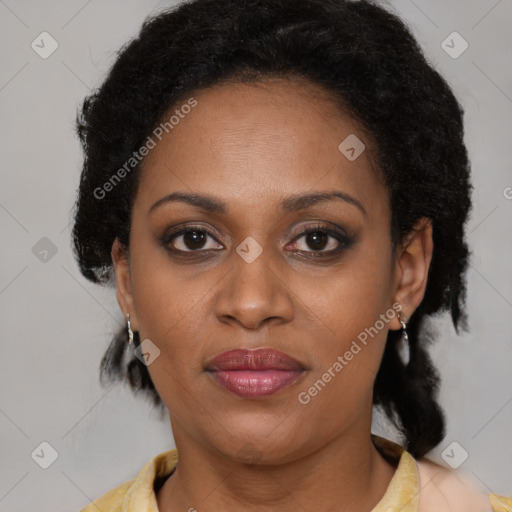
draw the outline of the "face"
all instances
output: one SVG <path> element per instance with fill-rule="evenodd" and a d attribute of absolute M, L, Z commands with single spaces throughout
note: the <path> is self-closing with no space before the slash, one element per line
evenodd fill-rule
<path fill-rule="evenodd" d="M 113 250 L 119 301 L 124 313 L 130 313 L 132 328 L 161 352 L 147 368 L 160 395 L 169 410 L 177 446 L 186 440 L 226 456 L 241 459 L 250 447 L 266 463 L 287 462 L 300 454 L 311 453 L 352 429 L 370 427 L 373 384 L 382 356 L 388 330 L 401 327 L 396 318 L 397 300 L 411 308 L 410 299 L 423 294 L 411 256 L 397 257 L 391 249 L 389 195 L 370 159 L 371 144 L 355 121 L 334 106 L 326 92 L 310 84 L 274 79 L 252 84 L 223 84 L 191 95 L 198 104 L 180 111 L 179 121 L 158 142 L 145 159 L 133 208 L 129 254 L 121 255 L 116 243 Z M 226 351 L 260 349 L 252 359 L 245 352 L 216 357 Z M 420 242 L 418 249 L 428 269 L 428 252 Z M 367 148 L 357 157 L 360 142 Z"/>

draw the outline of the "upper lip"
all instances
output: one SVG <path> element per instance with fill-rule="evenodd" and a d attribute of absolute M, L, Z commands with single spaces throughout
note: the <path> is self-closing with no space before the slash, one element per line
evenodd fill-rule
<path fill-rule="evenodd" d="M 305 369 L 302 364 L 290 356 L 284 353 L 274 349 L 265 347 L 254 349 L 234 349 L 223 352 L 219 354 L 209 361 L 204 367 L 208 370 L 216 371 L 237 370 L 251 370 L 255 371 L 262 370 L 277 370 L 300 371 Z"/>

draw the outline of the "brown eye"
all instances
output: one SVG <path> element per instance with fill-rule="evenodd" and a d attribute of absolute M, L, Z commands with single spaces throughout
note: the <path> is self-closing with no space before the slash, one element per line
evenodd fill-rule
<path fill-rule="evenodd" d="M 335 231 L 325 226 L 313 226 L 304 231 L 301 235 L 294 240 L 290 247 L 293 249 L 301 252 L 328 256 L 336 254 L 349 247 L 352 243 L 349 237 L 344 233 Z"/>
<path fill-rule="evenodd" d="M 217 250 L 224 247 L 217 243 L 213 235 L 208 231 L 201 227 L 189 226 L 167 236 L 165 242 L 166 245 L 171 245 L 173 250 L 184 252 L 195 252 L 213 250 Z M 212 242 L 208 240 L 212 238 Z"/>
<path fill-rule="evenodd" d="M 305 237 L 306 244 L 314 250 L 321 250 L 325 249 L 328 244 L 330 236 L 323 232 L 319 231 L 308 233 Z"/>

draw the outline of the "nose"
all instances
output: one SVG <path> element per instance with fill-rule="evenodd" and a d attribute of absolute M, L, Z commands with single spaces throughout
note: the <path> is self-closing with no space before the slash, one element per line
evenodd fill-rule
<path fill-rule="evenodd" d="M 272 261 L 271 250 L 264 250 L 254 261 L 244 259 L 235 251 L 232 256 L 232 269 L 227 276 L 221 283 L 216 302 L 216 314 L 219 320 L 224 323 L 238 323 L 247 329 L 257 330 L 270 323 L 285 323 L 291 321 L 294 311 L 293 306 L 292 293 L 286 282 L 286 278 L 277 261 Z"/>

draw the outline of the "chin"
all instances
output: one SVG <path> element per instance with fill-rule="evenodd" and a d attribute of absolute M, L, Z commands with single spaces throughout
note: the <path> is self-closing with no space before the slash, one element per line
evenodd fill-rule
<path fill-rule="evenodd" d="M 305 448 L 296 437 L 296 433 L 300 430 L 300 425 L 294 425 L 290 430 L 290 424 L 285 428 L 273 426 L 267 421 L 258 423 L 244 423 L 236 428 L 232 423 L 227 431 L 222 430 L 222 440 L 217 437 L 212 440 L 210 432 L 210 441 L 213 447 L 225 457 L 247 464 L 272 465 L 286 463 L 294 460 Z"/>

